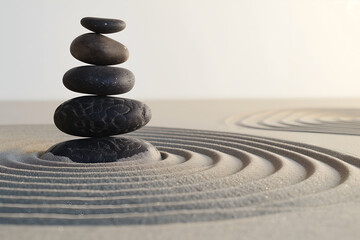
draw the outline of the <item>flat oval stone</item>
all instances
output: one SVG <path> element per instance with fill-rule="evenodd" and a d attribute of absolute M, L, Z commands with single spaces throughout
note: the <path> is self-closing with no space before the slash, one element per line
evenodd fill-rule
<path fill-rule="evenodd" d="M 126 23 L 124 21 L 117 19 L 102 18 L 90 17 L 86 17 L 81 19 L 81 25 L 89 30 L 94 32 L 97 33 L 102 33 L 106 34 L 109 33 L 113 33 L 122 31 L 126 27 Z"/>
<path fill-rule="evenodd" d="M 61 104 L 56 110 L 54 116 L 54 124 L 62 131 L 71 135 L 87 137 L 103 137 L 131 132 L 140 128 L 147 124 L 151 118 L 151 112 L 149 107 L 142 102 L 130 99 L 101 96 L 83 96 L 81 97 L 73 98 Z"/>
<path fill-rule="evenodd" d="M 99 138 L 77 139 L 59 143 L 49 148 L 40 158 L 51 160 L 52 156 L 48 153 L 58 156 L 66 157 L 75 162 L 82 163 L 100 163 L 120 161 L 122 162 L 127 161 L 133 161 L 152 162 L 161 160 L 161 156 L 158 150 L 150 143 L 141 139 L 128 137 L 108 137 L 104 138 Z"/>
<path fill-rule="evenodd" d="M 122 44 L 112 39 L 107 37 L 100 34 L 92 33 L 87 33 L 75 38 L 71 44 L 70 49 L 72 56 L 81 61 L 86 63 L 98 65 L 110 65 L 119 64 L 124 62 L 128 59 L 129 55 L 128 49 Z"/>
<path fill-rule="evenodd" d="M 81 93 L 95 94 L 100 95 L 107 95 L 120 94 L 128 92 L 133 88 L 135 82 L 135 78 L 132 72 L 124 68 L 113 67 L 103 66 L 82 66 L 80 67 L 73 68 L 66 72 L 63 78 L 63 83 L 69 90 Z"/>

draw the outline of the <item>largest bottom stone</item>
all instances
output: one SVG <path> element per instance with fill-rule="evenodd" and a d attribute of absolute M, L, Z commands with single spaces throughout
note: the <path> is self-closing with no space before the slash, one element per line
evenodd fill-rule
<path fill-rule="evenodd" d="M 150 143 L 141 139 L 126 137 L 107 137 L 103 138 L 93 138 L 72 140 L 59 143 L 51 147 L 43 154 L 41 158 L 50 160 L 53 159 L 53 155 L 62 157 L 66 157 L 75 162 L 84 163 L 99 163 L 121 161 L 142 161 L 146 162 L 159 161 L 161 158 L 159 151 Z"/>

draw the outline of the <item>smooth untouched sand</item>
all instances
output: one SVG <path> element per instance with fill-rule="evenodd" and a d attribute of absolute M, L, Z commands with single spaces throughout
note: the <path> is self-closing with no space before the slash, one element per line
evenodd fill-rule
<path fill-rule="evenodd" d="M 354 101 L 338 101 L 336 108 L 327 109 L 326 104 L 333 106 L 332 102 L 319 102 L 315 109 L 309 107 L 313 102 L 280 102 L 275 106 L 283 106 L 284 110 L 265 108 L 270 103 L 258 101 L 214 102 L 193 102 L 189 110 L 202 109 L 202 114 L 194 113 L 192 119 L 181 106 L 186 106 L 189 102 L 172 103 L 178 110 L 158 116 L 152 124 L 171 127 L 189 127 L 203 129 L 203 131 L 183 129 L 147 127 L 133 134 L 151 142 L 163 153 L 163 160 L 158 162 L 139 161 L 89 165 L 73 163 L 68 159 L 49 156 L 44 159 L 39 158 L 38 154 L 54 144 L 71 138 L 50 125 L 0 126 L 0 223 L 0 239 L 113 239 L 119 237 L 129 239 L 297 239 L 358 239 L 360 235 L 358 228 L 360 221 L 359 197 L 360 193 L 360 158 L 357 110 L 353 107 Z M 153 103 L 156 112 L 169 106 Z M 217 130 L 222 132 L 204 131 Z"/>

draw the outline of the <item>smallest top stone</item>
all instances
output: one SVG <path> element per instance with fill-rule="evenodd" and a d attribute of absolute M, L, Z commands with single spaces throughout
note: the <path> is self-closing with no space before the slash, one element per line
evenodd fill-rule
<path fill-rule="evenodd" d="M 100 18 L 90 17 L 86 17 L 81 19 L 81 25 L 89 30 L 90 30 L 96 33 L 103 33 L 103 34 L 119 32 L 123 30 L 126 26 L 126 24 L 124 21 L 117 19 Z"/>

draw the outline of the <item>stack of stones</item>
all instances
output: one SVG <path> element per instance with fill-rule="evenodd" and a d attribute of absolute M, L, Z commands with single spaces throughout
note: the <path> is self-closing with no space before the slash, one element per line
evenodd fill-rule
<path fill-rule="evenodd" d="M 133 73 L 125 68 L 107 66 L 125 62 L 129 58 L 129 53 L 126 47 L 120 43 L 103 35 L 111 33 L 119 32 L 125 28 L 126 24 L 122 20 L 88 17 L 81 19 L 81 25 L 94 32 L 81 35 L 73 40 L 70 49 L 72 56 L 81 61 L 92 65 L 81 66 L 70 69 L 63 77 L 63 83 L 69 90 L 90 95 L 74 98 L 63 103 L 55 110 L 54 121 L 57 128 L 66 133 L 72 135 L 91 138 L 73 140 L 57 144 L 46 151 L 54 155 L 67 157 L 76 162 L 110 162 L 122 160 L 129 160 L 135 158 L 145 158 L 159 160 L 160 155 L 156 148 L 149 143 L 140 139 L 127 137 L 108 137 L 135 131 L 148 123 L 151 117 L 150 107 L 139 101 L 124 98 L 110 97 L 108 95 L 120 94 L 128 92 L 133 88 L 135 80 Z"/>

